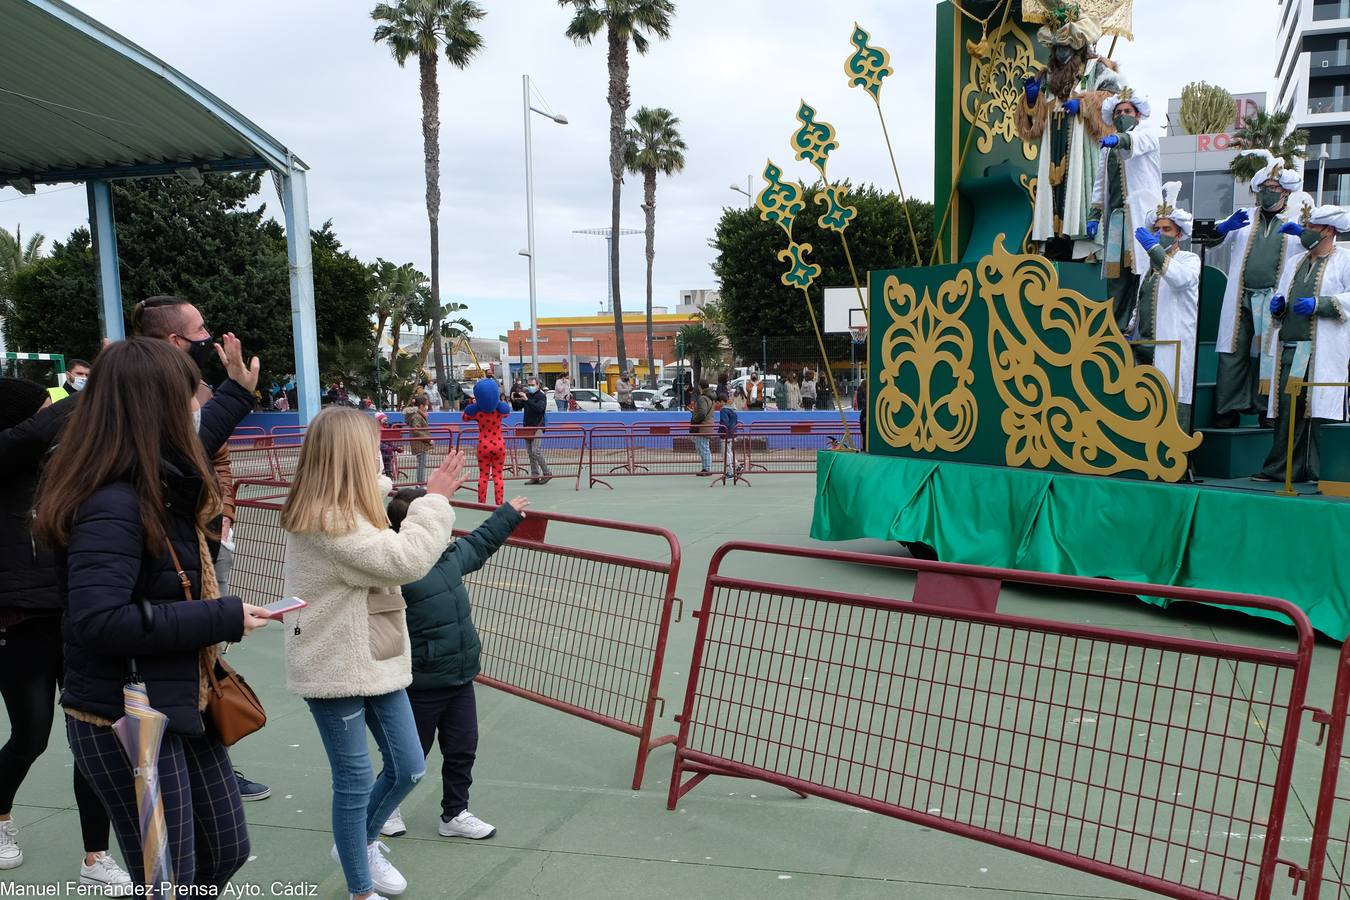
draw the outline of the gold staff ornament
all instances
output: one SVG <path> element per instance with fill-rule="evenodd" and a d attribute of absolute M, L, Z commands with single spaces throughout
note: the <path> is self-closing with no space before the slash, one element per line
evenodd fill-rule
<path fill-rule="evenodd" d="M 828 123 L 815 120 L 816 110 L 803 100 L 800 104 L 796 116 L 801 126 L 792 136 L 792 143 L 797 159 L 809 161 L 819 172 L 822 178 L 827 178 L 826 170 L 829 154 L 839 146 L 834 127 Z"/>
<path fill-rule="evenodd" d="M 880 95 L 883 80 L 895 71 L 889 64 L 890 56 L 884 48 L 875 47 L 870 44 L 870 33 L 855 22 L 850 42 L 855 49 L 845 60 L 845 72 L 850 85 L 863 88 L 874 100 L 895 177 L 907 224 L 916 266 L 923 263 L 907 200 L 902 184 L 880 101 Z"/>
<path fill-rule="evenodd" d="M 756 196 L 756 205 L 760 212 L 760 219 L 780 226 L 791 240 L 793 223 L 797 214 L 805 208 L 804 187 L 798 183 L 782 181 L 783 170 L 769 159 L 762 174 L 767 186 Z"/>

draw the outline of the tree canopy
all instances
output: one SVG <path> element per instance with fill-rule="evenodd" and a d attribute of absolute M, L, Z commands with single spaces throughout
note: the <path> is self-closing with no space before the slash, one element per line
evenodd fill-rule
<path fill-rule="evenodd" d="M 174 178 L 118 182 L 113 186 L 124 310 L 127 320 L 136 301 L 158 294 L 177 294 L 197 305 L 214 335 L 232 330 L 262 360 L 265 384 L 294 370 L 288 270 L 284 231 L 262 208 L 248 209 L 248 201 L 259 191 L 260 177 L 256 175 L 207 175 L 199 186 Z M 20 269 L 12 280 L 4 313 L 9 344 L 26 350 L 56 352 L 91 358 L 99 347 L 96 267 L 88 229 L 80 228 L 45 256 Z M 316 316 L 321 345 L 337 341 L 360 343 L 373 352 L 369 268 L 342 248 L 329 222 L 323 228 L 312 234 Z M 206 373 L 209 379 L 222 376 L 219 371 Z"/>
<path fill-rule="evenodd" d="M 779 226 L 761 220 L 757 209 L 726 209 L 709 244 L 718 252 L 712 268 L 720 283 L 722 326 L 735 354 L 742 359 L 758 359 L 763 336 L 812 335 L 810 319 L 799 289 L 783 285 L 780 278 L 786 266 L 776 257 L 788 244 Z M 859 211 L 846 233 L 857 272 L 865 290 L 868 270 L 916 266 L 902 203 L 897 195 L 866 184 L 849 192 L 845 200 Z M 812 245 L 809 260 L 823 268 L 810 294 L 818 316 L 823 316 L 823 287 L 849 286 L 853 283 L 839 236 L 818 226 L 818 209 L 810 203 L 795 220 L 794 239 Z M 917 234 L 921 256 L 926 260 L 933 245 L 933 204 L 911 199 L 907 201 Z M 819 185 L 808 190 L 808 197 L 813 197 Z"/>

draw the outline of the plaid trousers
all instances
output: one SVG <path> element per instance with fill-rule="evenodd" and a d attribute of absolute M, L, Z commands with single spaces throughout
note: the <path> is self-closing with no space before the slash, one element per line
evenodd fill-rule
<path fill-rule="evenodd" d="M 248 859 L 250 846 L 239 790 L 227 749 L 215 736 L 190 736 L 166 733 L 161 746 L 158 771 L 169 842 L 169 853 L 175 885 L 223 886 Z M 90 724 L 66 717 L 67 735 L 77 769 L 85 776 L 108 811 L 125 862 L 135 884 L 144 884 L 145 880 L 135 778 L 124 748 L 111 728 Z M 158 885 L 151 896 L 161 896 Z"/>

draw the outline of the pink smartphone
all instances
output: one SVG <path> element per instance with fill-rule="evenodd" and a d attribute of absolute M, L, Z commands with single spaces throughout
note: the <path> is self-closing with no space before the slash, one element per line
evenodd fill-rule
<path fill-rule="evenodd" d="M 304 608 L 308 604 L 303 600 L 297 597 L 287 597 L 270 603 L 263 606 L 267 617 L 272 619 L 281 620 L 285 614 Z"/>

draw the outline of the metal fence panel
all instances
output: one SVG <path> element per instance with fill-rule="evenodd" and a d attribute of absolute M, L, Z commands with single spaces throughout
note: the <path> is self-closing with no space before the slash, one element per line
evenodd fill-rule
<path fill-rule="evenodd" d="M 1311 656 L 1312 628 L 1294 605 L 1271 599 L 843 553 L 732 543 L 717 552 L 706 583 L 669 797 L 670 806 L 709 774 L 742 775 L 962 835 L 1176 897 L 1269 897 L 1272 884 Z M 1007 581 L 1261 607 L 1285 615 L 1298 631 L 1298 650 L 1285 652 L 1001 615 L 995 611 L 1000 584 Z M 756 571 L 773 571 L 775 557 L 796 556 L 918 571 L 915 597 L 905 600 L 859 596 L 724 575 L 720 567 L 728 554 L 752 555 Z"/>

